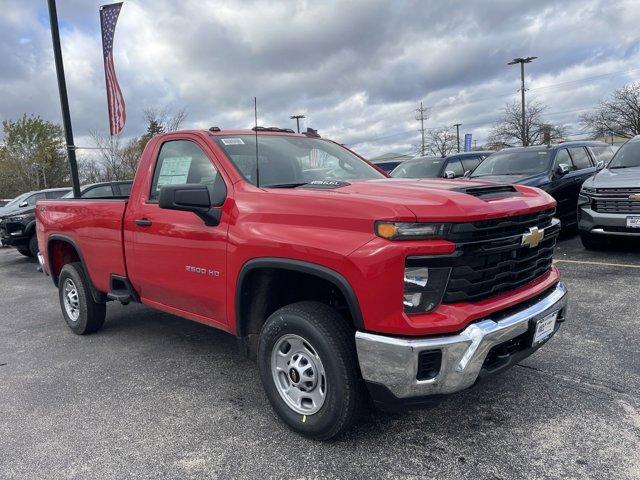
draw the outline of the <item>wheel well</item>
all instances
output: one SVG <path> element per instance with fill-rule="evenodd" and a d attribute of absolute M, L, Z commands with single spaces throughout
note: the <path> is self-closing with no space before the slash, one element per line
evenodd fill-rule
<path fill-rule="evenodd" d="M 353 294 L 345 291 L 345 286 L 328 278 L 307 271 L 278 267 L 258 267 L 241 274 L 237 292 L 236 307 L 237 333 L 241 341 L 244 352 L 253 358 L 257 350 L 257 340 L 262 326 L 268 317 L 277 310 L 282 307 L 299 301 L 310 300 L 322 302 L 336 309 L 349 324 L 359 327 L 360 317 L 359 306 L 354 305 Z"/>
<path fill-rule="evenodd" d="M 50 272 L 56 286 L 60 272 L 66 263 L 81 262 L 80 256 L 75 246 L 66 240 L 58 239 L 54 239 L 49 242 L 47 250 L 48 251 Z"/>

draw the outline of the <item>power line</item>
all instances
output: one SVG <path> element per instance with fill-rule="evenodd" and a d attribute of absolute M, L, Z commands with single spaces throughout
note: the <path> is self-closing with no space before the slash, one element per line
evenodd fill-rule
<path fill-rule="evenodd" d="M 423 103 L 421 100 L 420 107 L 415 111 L 419 112 L 415 119 L 420 121 L 421 142 L 421 153 L 424 157 L 425 151 L 425 130 L 424 126 L 425 114 L 427 114 L 427 108 L 423 107 Z"/>

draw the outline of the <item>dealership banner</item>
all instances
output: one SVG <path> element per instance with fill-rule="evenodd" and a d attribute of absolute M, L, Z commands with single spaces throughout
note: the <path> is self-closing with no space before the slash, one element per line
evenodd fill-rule
<path fill-rule="evenodd" d="M 464 139 L 464 151 L 466 152 L 471 151 L 472 147 L 471 148 L 472 142 L 472 134 L 470 133 L 466 133 Z"/>

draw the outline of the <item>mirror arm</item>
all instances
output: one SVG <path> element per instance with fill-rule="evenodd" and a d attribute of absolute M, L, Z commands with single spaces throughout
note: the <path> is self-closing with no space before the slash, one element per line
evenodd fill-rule
<path fill-rule="evenodd" d="M 206 211 L 198 211 L 194 212 L 202 219 L 206 226 L 215 226 L 219 225 L 221 219 L 222 209 L 221 207 L 213 207 Z"/>

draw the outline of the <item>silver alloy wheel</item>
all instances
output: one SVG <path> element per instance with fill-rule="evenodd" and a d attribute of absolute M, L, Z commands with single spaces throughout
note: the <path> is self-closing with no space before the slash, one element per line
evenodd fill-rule
<path fill-rule="evenodd" d="M 316 351 L 307 340 L 297 335 L 288 334 L 281 337 L 274 345 L 271 357 L 271 369 L 274 382 L 280 395 L 290 408 L 299 414 L 310 415 L 318 412 L 326 399 L 327 383 L 324 368 L 321 360 Z"/>
<path fill-rule="evenodd" d="M 73 322 L 77 321 L 80 315 L 80 309 L 79 298 L 77 288 L 75 284 L 71 278 L 66 278 L 63 287 L 63 301 L 66 313 Z"/>

